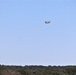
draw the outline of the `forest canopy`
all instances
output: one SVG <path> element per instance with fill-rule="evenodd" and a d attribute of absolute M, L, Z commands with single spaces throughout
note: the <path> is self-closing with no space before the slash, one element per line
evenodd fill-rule
<path fill-rule="evenodd" d="M 28 65 L 22 66 L 8 65 L 0 65 L 0 75 L 76 75 L 76 66 L 52 66 L 48 65 L 50 66 L 46 66 L 38 65 L 40 66 L 36 65 Z"/>

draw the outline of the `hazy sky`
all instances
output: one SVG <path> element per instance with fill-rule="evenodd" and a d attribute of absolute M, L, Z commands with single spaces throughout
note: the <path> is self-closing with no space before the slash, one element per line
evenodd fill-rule
<path fill-rule="evenodd" d="M 76 65 L 76 58 L 75 60 L 76 54 L 76 0 L 0 0 L 0 64 L 17 65 Z M 46 20 L 50 20 L 52 22 L 49 24 L 45 24 L 44 21 Z"/>

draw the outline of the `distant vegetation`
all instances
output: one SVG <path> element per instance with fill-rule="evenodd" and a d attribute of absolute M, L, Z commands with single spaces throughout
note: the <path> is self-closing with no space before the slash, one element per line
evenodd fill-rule
<path fill-rule="evenodd" d="M 0 65 L 0 75 L 76 75 L 76 66 L 40 66 L 42 65 L 39 66 L 35 65 L 27 66 L 29 65 L 23 66 L 14 66 L 4 65 Z"/>

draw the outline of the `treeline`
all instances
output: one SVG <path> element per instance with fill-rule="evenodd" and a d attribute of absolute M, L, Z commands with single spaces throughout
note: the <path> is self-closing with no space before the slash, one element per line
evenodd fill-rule
<path fill-rule="evenodd" d="M 0 65 L 0 75 L 76 75 L 76 66 L 46 66 L 38 65 L 40 66 L 36 65 L 29 65 L 21 66 L 17 66 L 11 65 L 13 66 L 5 65 Z"/>

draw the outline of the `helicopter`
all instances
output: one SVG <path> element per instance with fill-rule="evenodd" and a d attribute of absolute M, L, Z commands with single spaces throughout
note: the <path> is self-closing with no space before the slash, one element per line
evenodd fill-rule
<path fill-rule="evenodd" d="M 45 21 L 45 24 L 49 24 L 51 22 L 49 21 Z"/>

